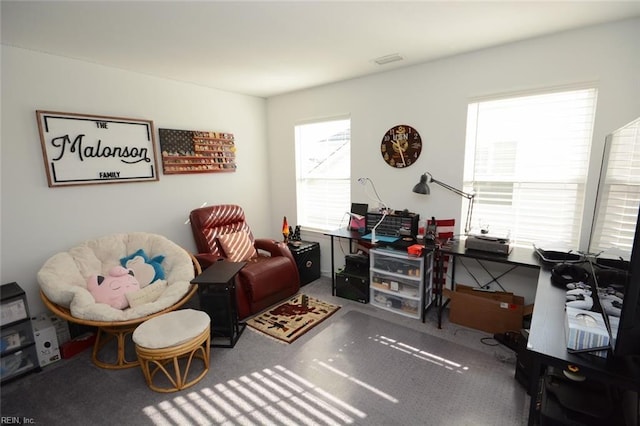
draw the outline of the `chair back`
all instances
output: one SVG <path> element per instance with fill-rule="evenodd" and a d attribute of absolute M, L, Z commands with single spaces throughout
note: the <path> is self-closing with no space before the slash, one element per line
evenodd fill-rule
<path fill-rule="evenodd" d="M 218 256 L 224 256 L 224 253 L 218 242 L 218 237 L 222 235 L 238 232 L 243 230 L 247 232 L 252 242 L 255 241 L 254 237 L 245 219 L 245 215 L 243 210 L 239 205 L 226 204 L 202 207 L 194 210 L 190 213 L 190 222 L 195 242 L 199 253 L 209 253 Z"/>
<path fill-rule="evenodd" d="M 447 283 L 448 267 L 450 259 L 450 255 L 444 255 L 437 251 L 436 254 L 437 258 L 434 267 L 434 284 L 437 284 L 436 292 L 439 292 L 441 288 L 445 288 Z M 454 236 L 455 219 L 438 219 L 435 221 L 436 227 L 436 243 L 440 246 L 448 244 L 449 242 Z M 440 270 L 440 265 L 442 265 L 442 278 L 441 282 L 436 282 L 436 278 L 439 274 Z M 433 225 L 433 220 L 428 220 L 428 225 Z"/>

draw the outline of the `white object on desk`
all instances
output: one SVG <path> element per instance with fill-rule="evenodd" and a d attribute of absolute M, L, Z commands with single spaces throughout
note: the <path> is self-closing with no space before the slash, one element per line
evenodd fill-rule
<path fill-rule="evenodd" d="M 567 349 L 575 351 L 588 352 L 597 356 L 607 358 L 607 349 L 611 340 L 601 313 L 574 308 L 567 306 L 565 316 L 565 334 L 567 345 Z M 593 353 L 590 349 L 594 349 Z"/>

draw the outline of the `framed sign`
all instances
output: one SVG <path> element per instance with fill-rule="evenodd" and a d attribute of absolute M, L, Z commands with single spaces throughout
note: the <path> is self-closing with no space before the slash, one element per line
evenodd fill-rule
<path fill-rule="evenodd" d="M 154 181 L 158 180 L 153 121 L 103 116 L 56 112 L 40 110 L 36 112 L 44 160 L 49 187 L 91 184 Z"/>

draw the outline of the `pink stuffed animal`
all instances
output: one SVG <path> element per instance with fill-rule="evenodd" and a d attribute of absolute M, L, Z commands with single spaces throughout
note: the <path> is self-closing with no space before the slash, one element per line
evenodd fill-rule
<path fill-rule="evenodd" d="M 134 291 L 140 290 L 140 285 L 134 276 L 132 271 L 121 266 L 115 266 L 109 272 L 109 276 L 94 275 L 89 278 L 87 284 L 87 288 L 94 298 L 97 303 L 105 303 L 117 309 L 123 309 L 128 308 L 129 304 L 125 294 Z"/>

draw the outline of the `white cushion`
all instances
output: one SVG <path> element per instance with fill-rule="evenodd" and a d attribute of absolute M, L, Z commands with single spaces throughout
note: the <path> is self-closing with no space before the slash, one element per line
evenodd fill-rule
<path fill-rule="evenodd" d="M 38 273 L 37 277 L 40 287 L 49 300 L 61 306 L 70 308 L 72 316 L 81 319 L 100 321 L 123 321 L 140 318 L 167 308 L 179 301 L 187 292 L 191 286 L 190 282 L 195 276 L 192 260 L 188 253 L 181 247 L 163 236 L 141 232 L 115 234 L 87 241 L 67 251 L 56 254 L 47 260 Z M 87 289 L 86 279 L 93 274 L 107 274 L 112 267 L 119 265 L 120 259 L 129 255 L 142 248 L 150 256 L 165 255 L 163 265 L 168 286 L 158 299 L 152 302 L 122 310 L 103 304 L 96 303 Z"/>
<path fill-rule="evenodd" d="M 185 309 L 167 313 L 153 318 L 146 321 L 136 328 L 132 336 L 133 341 L 139 346 L 150 349 L 154 349 L 167 348 L 181 344 L 191 340 L 198 336 L 209 327 L 210 319 L 206 313 L 201 311 L 190 309 Z"/>
<path fill-rule="evenodd" d="M 166 281 L 162 280 L 157 280 L 149 285 L 137 291 L 129 292 L 124 295 L 129 303 L 129 306 L 134 308 L 142 305 L 156 301 L 166 289 L 167 285 Z"/>

